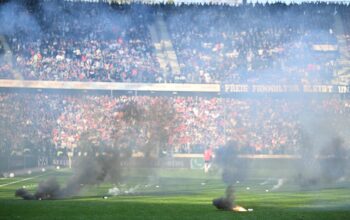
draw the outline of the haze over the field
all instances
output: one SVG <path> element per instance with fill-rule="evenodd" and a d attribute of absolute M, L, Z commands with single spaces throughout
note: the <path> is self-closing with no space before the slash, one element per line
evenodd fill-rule
<path fill-rule="evenodd" d="M 348 154 L 349 150 L 348 146 L 350 142 L 348 125 L 349 119 L 340 115 L 336 115 L 329 113 L 305 113 L 301 119 L 301 124 L 303 131 L 302 138 L 301 136 L 302 144 L 298 152 L 301 156 L 301 162 L 297 167 L 299 175 L 296 177 L 301 186 L 308 187 L 316 186 L 323 183 L 335 183 L 344 180 L 349 177 L 349 156 Z"/>
<path fill-rule="evenodd" d="M 167 133 L 171 131 L 172 105 L 164 108 L 155 104 L 147 107 L 147 111 L 138 106 L 129 105 L 130 109 L 125 110 L 124 125 L 130 127 L 130 133 L 118 133 L 118 125 L 115 126 L 116 132 L 114 142 L 116 149 L 110 146 L 103 154 L 97 155 L 92 151 L 85 157 L 80 158 L 80 162 L 74 164 L 74 173 L 71 179 L 61 186 L 56 180 L 52 179 L 40 183 L 37 192 L 33 195 L 22 189 L 17 190 L 17 195 L 27 199 L 47 199 L 64 198 L 77 195 L 82 187 L 89 185 L 96 185 L 108 180 L 121 181 L 121 163 L 131 157 L 131 149 L 139 137 L 135 131 L 143 128 L 144 143 L 139 147 L 146 158 L 157 158 L 162 148 L 167 148 Z M 57 36 L 81 40 L 86 40 L 115 37 L 111 30 L 115 28 L 115 23 L 122 30 L 133 23 L 133 16 L 152 17 L 154 10 L 148 6 L 131 5 L 127 12 L 127 16 L 116 13 L 108 4 L 98 5 L 101 13 L 95 13 L 93 17 L 86 16 L 83 11 L 77 11 L 69 7 L 63 7 L 58 1 L 44 3 L 37 15 L 44 19 L 39 19 L 32 14 L 21 4 L 11 2 L 0 6 L 0 34 L 9 36 L 19 33 L 29 39 L 40 39 L 45 35 L 47 30 L 53 30 L 57 28 L 50 26 L 51 13 L 60 14 L 63 23 L 76 23 L 85 27 L 83 34 L 74 35 L 76 30 L 65 30 Z M 303 141 L 298 154 L 303 159 L 299 166 L 295 166 L 296 176 L 294 172 L 287 178 L 292 179 L 297 178 L 302 188 L 316 186 L 324 181 L 333 183 L 347 177 L 348 159 L 346 148 L 349 144 L 348 121 L 345 117 L 322 114 L 315 117 L 312 112 L 305 111 L 306 113 L 297 118 L 304 133 L 301 138 Z M 233 185 L 238 181 L 242 181 L 248 168 L 248 164 L 238 159 L 238 145 L 233 142 L 228 142 L 225 146 L 218 150 L 216 160 L 223 172 L 223 181 L 227 187 L 225 198 L 229 201 L 229 208 L 234 205 Z M 287 27 L 293 24 L 299 24 L 311 30 L 312 35 L 322 40 L 326 40 L 330 33 L 336 32 L 332 28 L 327 30 L 318 27 L 316 22 L 312 24 L 304 14 L 295 12 L 293 8 L 288 8 L 278 13 L 272 13 L 266 22 L 262 21 L 262 26 L 268 26 L 272 23 Z M 190 9 L 188 13 L 180 14 L 167 18 L 171 20 L 181 19 L 185 24 L 193 24 L 207 32 L 207 27 L 202 26 L 208 22 L 212 23 L 212 32 L 223 31 L 213 19 L 207 16 L 198 16 L 194 23 L 193 14 Z M 303 35 L 290 31 L 286 45 L 308 45 Z M 242 28 L 254 26 L 249 19 L 255 16 L 253 6 L 240 15 L 246 23 L 239 24 Z M 314 63 L 318 56 L 305 49 L 303 62 Z M 97 36 L 92 34 L 95 27 L 90 24 L 103 24 L 101 35 Z M 336 19 L 337 14 L 337 8 L 331 8 L 328 14 L 332 13 Z M 161 121 L 157 121 L 162 112 L 167 113 Z M 81 143 L 88 145 L 91 141 L 82 139 Z M 298 52 L 291 49 L 288 53 L 293 54 Z M 200 53 L 203 48 L 199 47 L 195 50 Z M 124 35 L 117 30 L 117 36 Z M 207 11 L 216 10 L 214 6 Z M 265 72 L 273 71 L 272 67 Z M 220 39 L 212 39 L 214 43 Z M 129 36 L 123 36 L 127 41 Z M 146 159 L 144 163 L 152 161 Z M 296 61 L 295 66 L 300 66 Z M 209 146 L 211 143 L 203 143 Z"/>
<path fill-rule="evenodd" d="M 53 178 L 40 182 L 35 193 L 31 194 L 28 190 L 21 188 L 16 191 L 15 195 L 27 200 L 57 199 L 71 197 L 77 195 L 83 187 L 98 185 L 106 181 L 112 182 L 117 184 L 123 182 L 123 176 L 127 175 L 126 170 L 133 153 L 133 149 L 138 149 L 138 152 L 143 154 L 144 159 L 140 158 L 134 166 L 141 170 L 143 176 L 153 177 L 157 175 L 151 168 L 156 163 L 158 156 L 162 150 L 165 150 L 164 143 L 167 139 L 169 128 L 172 118 L 172 107 L 165 101 L 163 106 L 155 106 L 151 104 L 146 106 L 142 106 L 135 102 L 126 103 L 122 109 L 123 115 L 122 122 L 115 122 L 114 142 L 112 146 L 93 142 L 94 135 L 90 133 L 86 133 L 82 136 L 79 144 L 84 152 L 73 165 L 73 172 L 72 176 L 67 182 L 62 185 L 55 179 Z M 148 136 L 142 146 L 134 146 L 140 139 L 143 140 L 139 131 L 147 128 Z M 128 131 L 121 131 L 120 126 L 123 121 L 123 126 L 128 126 Z"/>

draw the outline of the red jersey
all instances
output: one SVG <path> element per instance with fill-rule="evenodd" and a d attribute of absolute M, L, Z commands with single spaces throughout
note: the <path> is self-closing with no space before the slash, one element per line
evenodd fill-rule
<path fill-rule="evenodd" d="M 213 153 L 211 149 L 206 149 L 204 153 L 204 160 L 206 161 L 210 161 L 212 159 Z"/>

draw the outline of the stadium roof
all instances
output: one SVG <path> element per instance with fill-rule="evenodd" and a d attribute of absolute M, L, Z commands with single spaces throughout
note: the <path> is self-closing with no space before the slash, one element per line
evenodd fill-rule
<path fill-rule="evenodd" d="M 67 0 L 65 1 L 74 2 L 93 2 L 100 3 L 98 2 L 115 3 L 127 4 L 134 3 L 154 4 L 167 3 L 173 3 L 177 5 L 184 4 L 217 4 L 238 5 L 243 4 L 244 0 Z M 349 4 L 350 0 L 246 0 L 246 3 L 281 3 L 290 4 L 313 3 L 317 3 L 321 2 L 332 3 Z M 47 0 L 45 1 L 49 1 L 51 0 Z"/>

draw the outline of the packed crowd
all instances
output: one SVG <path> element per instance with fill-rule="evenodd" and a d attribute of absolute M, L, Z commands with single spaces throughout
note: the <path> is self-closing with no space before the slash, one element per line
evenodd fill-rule
<path fill-rule="evenodd" d="M 199 8 L 195 6 L 177 7 L 166 12 L 169 28 L 182 71 L 188 82 L 215 83 L 224 82 L 239 83 L 296 84 L 327 83 L 331 81 L 336 67 L 337 51 L 323 51 L 316 49 L 314 45 L 337 45 L 337 40 L 335 34 L 335 23 L 336 5 L 310 4 L 286 6 L 282 4 L 273 4 L 271 5 L 260 5 L 244 7 L 207 7 Z"/>
<path fill-rule="evenodd" d="M 31 80 L 49 80 L 82 81 L 130 82 L 141 81 L 154 82 L 161 79 L 158 63 L 153 52 L 151 41 L 147 27 L 148 19 L 145 14 L 139 14 L 134 10 L 125 6 L 107 6 L 103 4 L 85 4 L 67 3 L 63 6 L 48 2 L 34 12 L 40 25 L 33 25 L 29 35 L 19 30 L 8 38 L 13 54 L 13 72 L 19 73 L 17 78 Z M 6 77 L 13 78 L 16 74 L 7 71 Z M 17 13 L 21 14 L 23 9 L 19 8 Z"/>
<path fill-rule="evenodd" d="M 2 155 L 11 154 L 22 153 L 28 150 L 34 151 L 33 153 L 48 152 L 52 146 L 52 132 L 56 124 L 55 120 L 59 117 L 61 105 L 59 105 L 59 100 L 43 95 L 27 95 L 19 94 L 1 93 L 0 98 L 0 133 L 1 137 L 0 140 L 0 151 Z"/>
<path fill-rule="evenodd" d="M 133 150 L 137 150 L 137 146 L 147 143 L 153 134 L 150 134 L 150 127 L 155 127 L 157 131 L 164 130 L 169 130 L 169 134 L 163 144 L 167 144 L 170 153 L 200 153 L 207 147 L 220 147 L 230 140 L 238 141 L 241 152 L 253 154 L 293 154 L 302 144 L 301 131 L 307 129 L 318 132 L 322 129 L 327 129 L 328 134 L 333 132 L 342 137 L 349 137 L 346 129 L 350 112 L 350 101 L 341 99 L 337 97 L 324 99 L 304 99 L 267 98 L 259 99 L 255 98 L 235 99 L 210 98 L 200 97 L 153 97 L 139 96 L 135 97 L 127 96 L 114 97 L 106 96 L 49 95 L 39 94 L 11 94 L 1 93 L 0 97 L 1 139 L 1 150 L 20 151 L 26 148 L 34 147 L 39 152 L 48 151 L 48 147 L 54 149 L 76 149 L 88 132 L 89 141 L 103 143 L 107 146 L 118 145 L 119 141 L 133 141 L 129 145 Z M 133 111 L 134 113 L 126 113 L 124 107 L 132 102 L 149 110 L 151 106 L 161 106 L 166 102 L 173 107 L 174 117 L 165 115 L 157 115 L 155 119 L 143 118 L 144 112 Z M 165 121 L 170 121 L 171 127 L 159 128 Z M 125 120 L 125 114 L 134 114 L 133 120 Z M 134 129 L 136 135 L 130 138 L 130 129 Z M 309 126 L 316 126 L 311 130 Z"/>
<path fill-rule="evenodd" d="M 113 82 L 170 82 L 193 83 L 258 83 L 293 84 L 330 83 L 337 67 L 338 52 L 336 35 L 340 33 L 338 20 L 348 21 L 350 7 L 346 5 L 318 3 L 296 5 L 272 4 L 258 4 L 234 7 L 224 6 L 205 6 L 191 5 L 183 6 L 161 5 L 156 6 L 136 5 L 112 5 L 89 3 L 68 3 L 60 4 L 44 1 L 31 11 L 16 8 L 14 15 L 20 17 L 28 16 L 28 23 L 24 22 L 12 34 L 6 34 L 13 53 L 13 65 L 4 64 L 0 66 L 0 77 L 36 80 L 100 81 Z M 159 19 L 159 15 L 165 19 L 181 71 L 181 76 L 175 74 L 169 69 L 170 74 L 164 74 L 157 60 L 148 26 L 155 24 L 154 19 Z M 350 28 L 347 22 L 343 22 L 343 31 L 348 32 Z M 33 16 L 36 22 L 29 22 Z"/>

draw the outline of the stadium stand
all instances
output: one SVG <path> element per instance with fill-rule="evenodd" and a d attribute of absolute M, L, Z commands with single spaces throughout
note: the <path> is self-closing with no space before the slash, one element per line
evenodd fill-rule
<path fill-rule="evenodd" d="M 128 5 L 97 3 L 41 1 L 30 8 L 9 4 L 9 17 L 18 16 L 22 22 L 0 30 L 2 52 L 7 44 L 9 59 L 0 59 L 0 134 L 1 154 L 15 154 L 28 149 L 33 152 L 42 153 L 55 150 L 67 152 L 78 148 L 83 135 L 90 132 L 93 143 L 112 144 L 117 124 L 120 132 L 125 132 L 131 128 L 122 121 L 124 107 L 133 102 L 149 109 L 169 102 L 175 114 L 169 121 L 173 126 L 166 142 L 170 146 L 168 154 L 181 153 L 201 153 L 206 146 L 218 147 L 230 140 L 237 140 L 243 154 L 295 154 L 297 147 L 302 145 L 302 136 L 304 117 L 312 115 L 329 118 L 327 123 L 333 125 L 338 133 L 348 136 L 342 126 L 334 125 L 349 118 L 350 101 L 345 98 L 350 91 L 347 83 L 350 78 L 349 35 L 350 26 L 345 22 L 349 15 L 349 5 L 314 3 L 297 5 L 273 4 L 254 4 L 234 6 L 160 5 L 153 6 L 136 4 Z M 137 141 L 144 142 L 150 137 L 147 128 L 131 129 L 138 137 L 133 146 L 137 152 Z M 120 91 L 129 92 L 128 96 L 120 95 Z M 151 128 L 158 125 L 147 122 Z M 76 89 L 83 94 L 76 95 Z M 143 92 L 148 92 L 149 96 L 144 96 Z"/>
<path fill-rule="evenodd" d="M 12 151 L 25 148 L 41 146 L 46 147 L 50 146 L 54 149 L 71 149 L 76 148 L 82 134 L 89 132 L 93 133 L 94 141 L 109 144 L 113 139 L 113 134 L 116 124 L 120 130 L 131 128 L 120 119 L 123 115 L 123 107 L 131 102 L 135 102 L 142 106 L 149 107 L 153 105 L 163 105 L 168 101 L 173 107 L 176 116 L 172 118 L 173 131 L 169 137 L 168 142 L 172 149 L 171 153 L 189 153 L 200 152 L 207 146 L 217 147 L 222 145 L 228 140 L 237 140 L 242 147 L 241 152 L 256 154 L 293 154 L 301 143 L 300 137 L 304 118 L 314 115 L 330 118 L 331 122 L 327 122 L 327 126 L 333 123 L 339 123 L 339 117 L 345 120 L 350 116 L 350 104 L 349 100 L 336 97 L 324 99 L 315 98 L 304 100 L 300 98 L 262 98 L 226 99 L 215 97 L 181 97 L 121 96 L 115 97 L 107 96 L 85 95 L 81 96 L 73 95 L 1 93 L 1 102 L 0 115 L 2 123 L 1 134 L 2 144 L 11 146 Z M 147 128 L 139 127 L 137 131 L 138 142 L 147 140 Z M 339 124 L 339 132 L 347 132 L 342 130 Z"/>
<path fill-rule="evenodd" d="M 338 43 L 338 36 L 348 32 L 349 27 L 345 24 L 340 31 L 336 19 L 347 20 L 349 6 L 336 4 L 316 3 L 296 5 L 274 4 L 252 4 L 233 7 L 225 6 L 206 6 L 188 5 L 184 6 L 162 5 L 154 6 L 138 5 L 130 6 L 126 5 L 66 2 L 62 5 L 45 1 L 38 5 L 36 10 L 28 11 L 20 7 L 13 9 L 23 17 L 36 18 L 30 22 L 25 23 L 13 33 L 7 33 L 7 38 L 13 53 L 13 68 L 9 69 L 6 65 L 1 65 L 0 78 L 37 80 L 128 82 L 212 83 L 301 84 L 347 83 L 347 76 L 337 81 L 337 77 L 346 74 L 338 71 L 343 67 L 338 63 L 345 57 L 339 55 L 340 48 L 347 45 Z M 158 31 L 163 36 L 169 35 L 175 52 L 180 72 L 176 71 L 170 61 L 165 61 L 166 71 L 160 67 L 160 62 L 149 27 L 164 21 L 167 28 L 156 27 Z"/>
<path fill-rule="evenodd" d="M 43 11 L 58 7 L 56 11 L 44 12 L 36 12 L 40 18 L 37 22 L 41 25 L 29 30 L 31 35 L 24 35 L 20 30 L 8 38 L 14 55 L 15 71 L 19 72 L 23 79 L 45 80 L 96 81 L 115 81 L 120 82 L 141 81 L 154 82 L 160 73 L 157 62 L 152 51 L 147 28 L 147 18 L 123 6 L 108 7 L 104 4 L 71 3 L 65 8 L 55 5 L 43 5 Z M 70 12 L 64 12 L 68 7 Z M 7 75 L 8 79 L 13 76 Z M 71 17 L 67 18 L 68 13 Z"/>
<path fill-rule="evenodd" d="M 204 83 L 232 82 L 237 83 L 246 82 L 250 83 L 285 84 L 305 84 L 330 82 L 333 76 L 335 61 L 337 57 L 337 51 L 318 51 L 312 46 L 319 45 L 336 45 L 337 42 L 333 32 L 334 26 L 334 7 L 329 7 L 325 5 L 299 6 L 294 7 L 276 4 L 272 5 L 259 5 L 233 8 L 225 7 L 181 7 L 173 8 L 166 13 L 175 46 L 186 81 L 192 81 Z M 308 20 L 306 24 L 302 20 Z M 290 22 L 292 16 L 294 21 Z"/>

